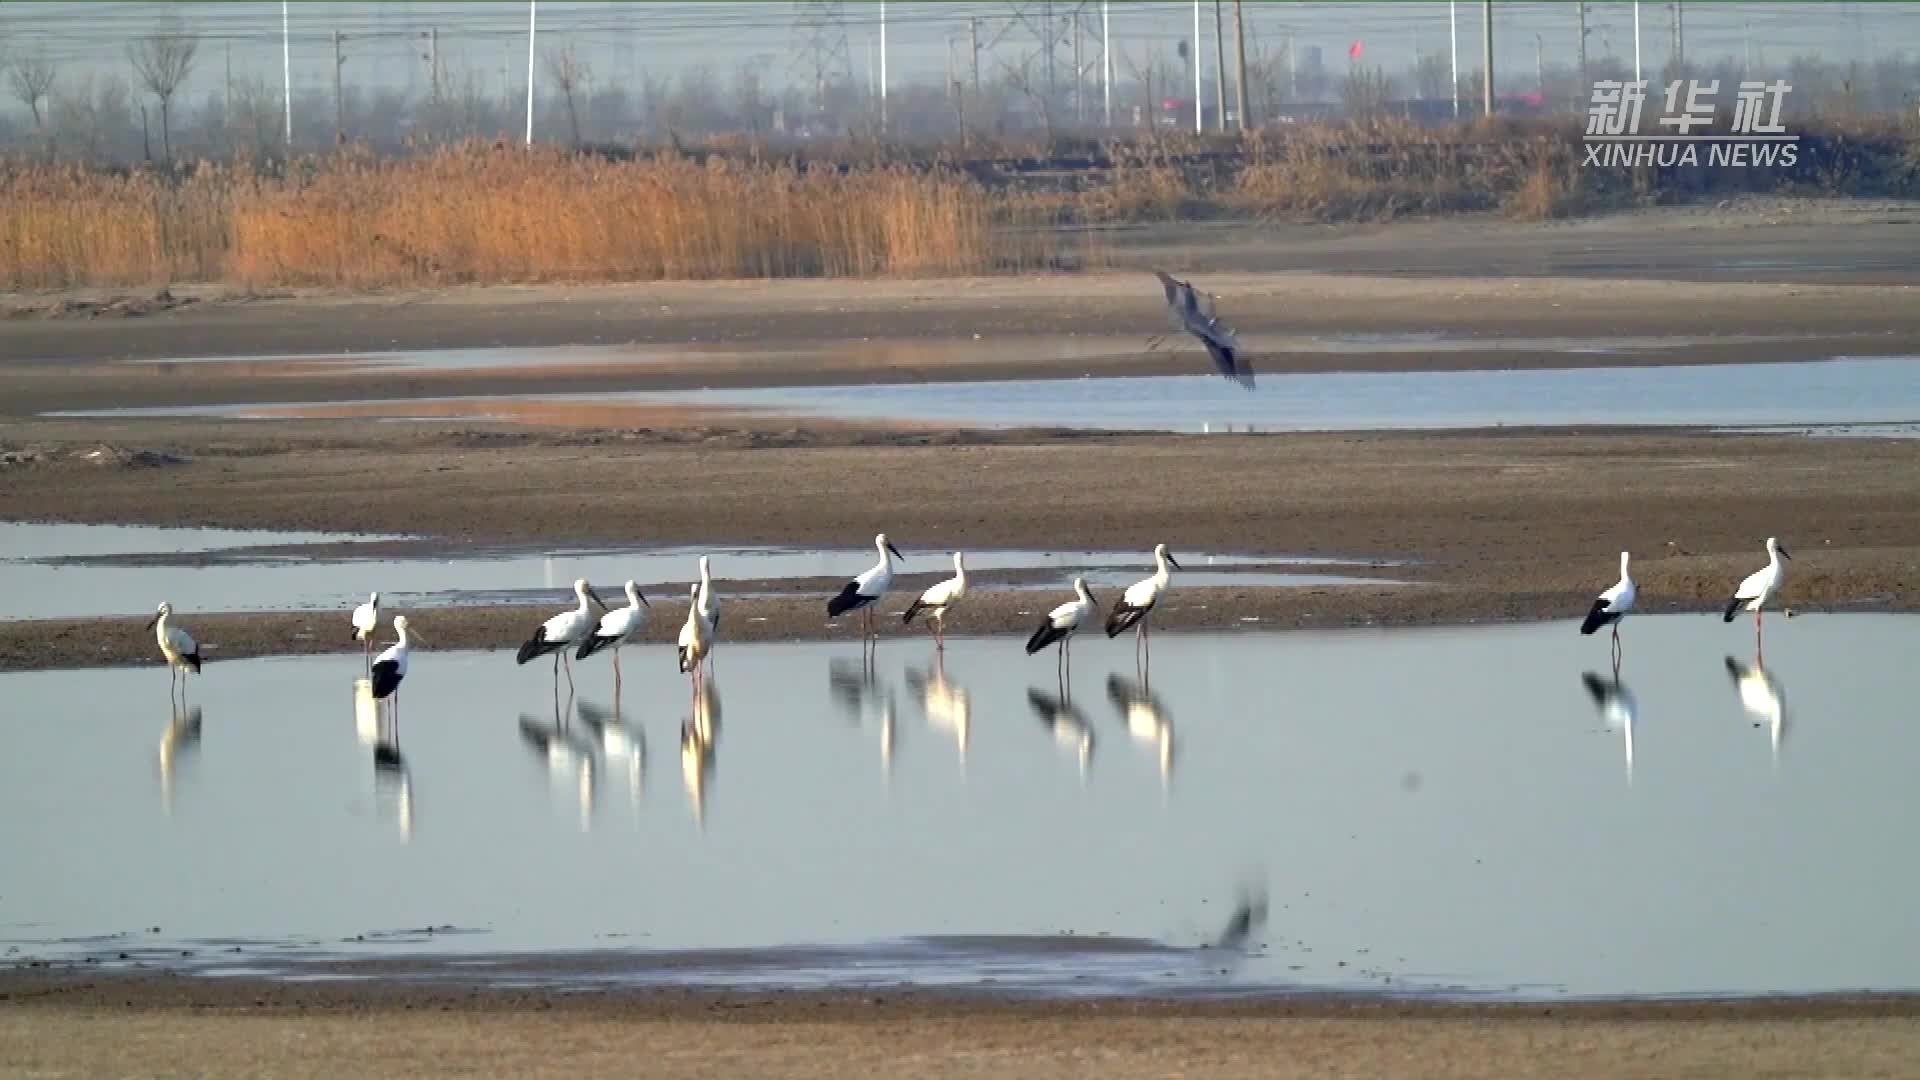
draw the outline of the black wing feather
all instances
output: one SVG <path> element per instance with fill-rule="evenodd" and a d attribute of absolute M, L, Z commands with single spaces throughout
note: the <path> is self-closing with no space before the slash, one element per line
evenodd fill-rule
<path fill-rule="evenodd" d="M 194 652 L 184 655 L 182 659 L 189 665 L 192 671 L 197 674 L 201 671 L 201 658 L 197 648 Z"/>
<path fill-rule="evenodd" d="M 564 646 L 564 642 L 550 642 L 545 639 L 545 629 L 544 624 L 524 643 L 519 648 L 517 654 L 517 663 L 523 665 L 536 658 L 558 650 Z"/>
<path fill-rule="evenodd" d="M 1064 638 L 1071 632 L 1070 628 L 1055 626 L 1050 618 L 1044 620 L 1028 640 L 1025 647 L 1027 654 L 1031 655 Z"/>
<path fill-rule="evenodd" d="M 398 663 L 392 659 L 374 664 L 372 668 L 372 696 L 376 699 L 383 699 L 391 695 L 401 682 L 401 676 L 398 670 Z"/>
<path fill-rule="evenodd" d="M 849 611 L 854 610 L 872 602 L 874 598 L 861 595 L 858 591 L 858 583 L 850 580 L 838 594 L 829 600 L 827 609 L 830 617 L 836 617 Z"/>
<path fill-rule="evenodd" d="M 576 651 L 575 658 L 584 659 L 612 644 L 617 639 L 612 636 L 604 636 L 594 633 L 584 640 Z"/>
<path fill-rule="evenodd" d="M 1601 628 L 1622 618 L 1619 613 L 1609 611 L 1607 603 L 1604 599 L 1597 599 L 1582 623 L 1580 633 L 1584 635 L 1591 635 Z"/>
<path fill-rule="evenodd" d="M 1112 638 L 1134 627 L 1145 615 L 1149 608 L 1133 607 L 1122 600 L 1115 605 L 1106 621 L 1105 630 L 1108 637 Z"/>
<path fill-rule="evenodd" d="M 1744 601 L 1740 596 L 1736 595 L 1729 599 L 1723 615 L 1723 622 L 1732 622 L 1735 617 L 1735 613 Z"/>

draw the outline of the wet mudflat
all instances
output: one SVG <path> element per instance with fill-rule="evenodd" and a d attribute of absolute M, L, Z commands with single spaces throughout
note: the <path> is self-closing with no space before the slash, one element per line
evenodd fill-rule
<path fill-rule="evenodd" d="M 869 670 L 855 644 L 721 646 L 707 694 L 693 694 L 663 646 L 625 649 L 618 706 L 605 656 L 577 665 L 571 701 L 542 662 L 517 668 L 505 654 L 416 652 L 395 724 L 356 689 L 357 657 L 212 663 L 173 706 L 158 668 L 7 674 L 0 785 L 0 858 L 16 869 L 0 907 L 0 936 L 21 955 L 131 957 L 214 972 L 313 975 L 434 973 L 520 982 L 796 986 L 1000 984 L 1047 993 L 1315 989 L 1532 997 L 1912 989 L 1920 941 L 1902 899 L 1917 884 L 1899 849 L 1920 734 L 1906 721 L 1920 621 L 1896 615 L 1771 619 L 1761 667 L 1749 625 L 1696 616 L 1631 620 L 1617 679 L 1603 638 L 1580 638 L 1566 622 L 1488 628 L 1156 637 L 1150 691 L 1137 676 L 1130 641 L 1081 640 L 1066 693 L 1051 654 L 1027 658 L 1011 638 L 953 640 L 942 665 L 922 643 L 884 643 Z"/>

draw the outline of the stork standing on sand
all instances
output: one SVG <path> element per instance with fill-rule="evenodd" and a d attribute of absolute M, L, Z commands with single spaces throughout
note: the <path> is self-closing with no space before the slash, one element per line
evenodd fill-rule
<path fill-rule="evenodd" d="M 1176 279 L 1161 271 L 1153 271 L 1162 284 L 1169 311 L 1178 330 L 1194 337 L 1202 343 L 1220 374 L 1235 381 L 1248 391 L 1254 388 L 1254 373 L 1243 355 L 1232 331 L 1218 320 L 1212 300 L 1199 292 L 1188 282 Z"/>
<path fill-rule="evenodd" d="M 169 603 L 163 601 L 158 605 L 156 614 L 147 626 L 155 631 L 157 643 L 170 671 L 170 696 L 175 678 L 180 681 L 181 700 L 185 699 L 185 673 L 190 672 L 197 674 L 201 671 L 201 659 L 197 643 L 184 627 L 168 624 L 172 611 Z"/>
<path fill-rule="evenodd" d="M 1150 646 L 1147 640 L 1147 618 L 1170 585 L 1170 569 L 1178 569 L 1179 565 L 1164 543 L 1159 543 L 1153 552 L 1156 568 L 1154 574 L 1128 587 L 1114 606 L 1106 621 L 1105 630 L 1108 637 L 1113 638 L 1130 628 L 1136 630 L 1136 666 L 1144 669 L 1150 662 Z"/>
<path fill-rule="evenodd" d="M 555 656 L 555 673 L 556 687 L 561 666 L 565 665 L 569 690 L 574 689 L 567 649 L 582 643 L 597 625 L 591 615 L 589 603 L 597 604 L 603 612 L 610 610 L 585 579 L 575 579 L 573 590 L 577 598 L 577 606 L 573 609 L 554 615 L 543 623 L 517 651 L 517 664 L 524 665 L 533 659 L 550 653 Z"/>
<path fill-rule="evenodd" d="M 1769 558 L 1767 566 L 1747 576 L 1734 591 L 1723 612 L 1723 622 L 1731 623 L 1742 604 L 1755 615 L 1756 655 L 1761 651 L 1762 608 L 1779 591 L 1784 579 L 1783 559 L 1792 559 L 1791 555 L 1773 536 L 1766 540 L 1766 548 Z"/>
<path fill-rule="evenodd" d="M 935 638 L 937 652 L 944 652 L 944 618 L 964 597 L 968 588 L 968 578 L 962 553 L 956 551 L 953 556 L 955 575 L 927 588 L 903 613 L 903 624 L 911 624 L 916 616 L 924 612 L 927 616 L 928 625 Z"/>
<path fill-rule="evenodd" d="M 873 638 L 872 607 L 890 588 L 892 581 L 891 558 L 905 559 L 884 533 L 876 534 L 874 543 L 879 555 L 878 563 L 845 584 L 838 594 L 829 600 L 827 610 L 830 618 L 836 618 L 844 613 L 858 609 L 865 609 L 865 631 L 863 639 Z"/>

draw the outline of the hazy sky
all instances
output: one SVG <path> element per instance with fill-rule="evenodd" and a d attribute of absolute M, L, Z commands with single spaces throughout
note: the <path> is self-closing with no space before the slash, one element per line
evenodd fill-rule
<path fill-rule="evenodd" d="M 476 75 L 489 92 L 525 85 L 529 4 L 518 2 L 342 2 L 292 2 L 288 42 L 294 91 L 331 91 L 332 32 L 345 34 L 343 78 L 350 87 L 387 86 L 424 94 L 428 85 L 427 31 L 436 29 L 441 63 L 454 81 Z M 749 63 L 772 85 L 809 85 L 811 78 L 796 20 L 807 5 L 788 2 L 589 3 L 578 0 L 546 0 L 538 5 L 538 49 L 572 46 L 590 67 L 593 84 L 631 83 L 640 71 L 671 75 L 691 65 L 709 64 L 723 77 Z M 68 72 L 109 67 L 124 73 L 126 42 L 175 18 L 203 38 L 201 59 L 185 94 L 192 101 L 223 86 L 229 59 L 235 76 L 282 82 L 282 4 L 269 2 L 156 2 L 0 3 L 0 29 L 9 48 L 49 54 Z M 1920 47 L 1920 3 L 1686 3 L 1685 52 L 1699 60 L 1741 56 L 1750 41 L 1758 60 L 1782 61 L 1795 52 L 1817 52 L 1834 61 Z M 1073 56 L 1065 20 L 1078 10 L 1083 20 L 1082 62 L 1092 83 L 1099 80 L 1100 2 L 892 2 L 886 5 L 888 83 L 945 81 L 950 49 L 965 72 L 970 20 L 978 20 L 983 80 L 1036 51 L 1037 31 L 1016 16 L 1052 10 L 1062 26 L 1057 78 L 1070 80 Z M 1244 4 L 1252 41 L 1276 52 L 1290 33 L 1302 52 L 1317 45 L 1330 69 L 1340 70 L 1351 42 L 1362 41 L 1363 59 L 1398 72 L 1420 51 L 1447 55 L 1450 5 L 1444 0 L 1404 3 L 1284 3 L 1268 0 Z M 1496 5 L 1496 73 L 1503 87 L 1530 88 L 1538 50 L 1549 62 L 1572 63 L 1579 33 L 1575 4 L 1501 0 Z M 1154 48 L 1171 62 L 1174 43 L 1192 35 L 1193 5 L 1188 2 L 1122 2 L 1110 5 L 1110 31 L 1115 53 L 1137 57 Z M 1589 55 L 1632 59 L 1634 4 L 1615 0 L 1588 4 Z M 881 4 L 849 0 L 839 5 L 854 79 L 864 83 L 877 65 Z M 1671 48 L 1671 4 L 1641 3 L 1641 46 L 1646 70 L 1657 74 Z M 1464 0 L 1458 5 L 1460 64 L 1464 71 L 1479 67 L 1481 3 Z M 1214 4 L 1205 0 L 1201 49 L 1211 88 Z M 1224 5 L 1231 64 L 1231 2 Z"/>

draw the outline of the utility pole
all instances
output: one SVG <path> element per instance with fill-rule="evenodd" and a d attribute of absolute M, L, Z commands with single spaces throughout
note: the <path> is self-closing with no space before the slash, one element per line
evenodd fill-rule
<path fill-rule="evenodd" d="M 1537 87 L 1544 104 L 1546 87 L 1544 72 L 1544 47 L 1542 35 L 1536 31 L 1536 57 Z"/>
<path fill-rule="evenodd" d="M 1237 106 L 1240 119 L 1240 128 L 1243 132 L 1250 129 L 1246 68 L 1244 21 L 1242 0 L 1234 0 L 1234 22 L 1236 49 L 1236 82 Z"/>
<path fill-rule="evenodd" d="M 1580 82 L 1575 101 L 1576 107 L 1591 91 L 1588 62 L 1587 45 L 1589 30 L 1587 24 L 1587 0 L 1578 0 L 1576 6 L 1578 17 L 1578 65 Z"/>
<path fill-rule="evenodd" d="M 1073 21 L 1072 39 L 1073 55 L 1073 91 L 1076 123 L 1083 126 L 1085 122 L 1085 104 L 1082 51 L 1082 40 L 1080 20 L 1080 12 L 1076 9 L 1071 16 Z"/>
<path fill-rule="evenodd" d="M 1449 0 L 1449 31 L 1451 63 L 1451 77 L 1453 114 L 1456 119 L 1460 116 L 1459 76 L 1459 47 L 1457 31 L 1457 0 Z"/>
<path fill-rule="evenodd" d="M 232 92 L 233 84 L 231 60 L 231 42 L 225 44 L 225 76 L 223 105 L 228 124 L 232 124 Z"/>
<path fill-rule="evenodd" d="M 1054 44 L 1055 27 L 1052 0 L 1046 0 L 1043 12 L 1045 31 L 1044 39 L 1047 106 L 1050 111 L 1057 100 L 1057 91 Z"/>
<path fill-rule="evenodd" d="M 1216 63 L 1215 74 L 1216 106 L 1216 123 L 1218 130 L 1226 131 L 1226 123 L 1225 63 L 1222 14 L 1222 0 L 1214 0 L 1214 19 Z"/>
<path fill-rule="evenodd" d="M 292 138 L 291 84 L 290 67 L 290 19 L 288 0 L 282 0 L 283 28 L 283 91 L 285 126 L 285 141 L 290 149 Z"/>
<path fill-rule="evenodd" d="M 1747 19 L 1743 26 L 1743 52 L 1744 56 L 1743 69 L 1743 79 L 1751 78 L 1753 59 L 1751 28 L 1751 20 Z"/>
<path fill-rule="evenodd" d="M 1102 0 L 1101 9 L 1102 41 L 1103 89 L 1104 124 L 1109 130 L 1113 125 L 1112 109 L 1112 67 L 1109 5 L 1108 0 Z"/>
<path fill-rule="evenodd" d="M 885 132 L 887 124 L 887 41 L 886 0 L 880 0 L 879 86 L 880 129 Z"/>
<path fill-rule="evenodd" d="M 969 18 L 969 35 L 971 62 L 971 85 L 973 94 L 977 100 L 980 91 L 979 38 L 978 32 L 979 26 L 978 17 Z"/>
<path fill-rule="evenodd" d="M 1641 56 L 1640 9 L 1640 0 L 1633 0 L 1633 30 L 1634 52 L 1634 78 L 1636 82 L 1643 80 Z"/>
<path fill-rule="evenodd" d="M 1201 29 L 1201 13 L 1200 0 L 1193 0 L 1193 30 L 1190 47 L 1188 51 L 1193 73 L 1194 115 L 1195 132 L 1200 133 L 1204 131 L 1201 97 L 1201 65 L 1199 57 L 1199 49 Z"/>
<path fill-rule="evenodd" d="M 1483 28 L 1482 32 L 1483 58 L 1483 113 L 1487 118 L 1494 114 L 1495 86 L 1493 43 L 1493 0 L 1483 0 Z"/>
<path fill-rule="evenodd" d="M 537 29 L 537 0 L 529 0 L 529 37 L 525 144 L 530 147 L 532 142 L 535 91 L 535 44 Z"/>
<path fill-rule="evenodd" d="M 333 30 L 332 37 L 334 66 L 333 71 L 333 85 L 336 123 L 335 140 L 336 145 L 344 143 L 344 129 L 342 93 L 342 70 L 344 59 L 342 48 L 342 36 L 338 30 Z"/>
<path fill-rule="evenodd" d="M 1684 40 L 1684 20 L 1682 0 L 1673 0 L 1672 10 L 1673 26 L 1673 50 L 1676 72 L 1684 68 L 1685 63 Z"/>
<path fill-rule="evenodd" d="M 429 80 L 431 101 L 437 105 L 441 99 L 441 89 L 440 66 L 438 62 L 437 35 L 437 26 L 427 31 L 428 50 L 425 58 L 429 65 Z"/>
<path fill-rule="evenodd" d="M 1298 98 L 1297 75 L 1297 64 L 1294 49 L 1294 34 L 1288 30 L 1284 42 L 1284 54 L 1286 58 L 1288 81 L 1288 102 L 1296 102 Z"/>

